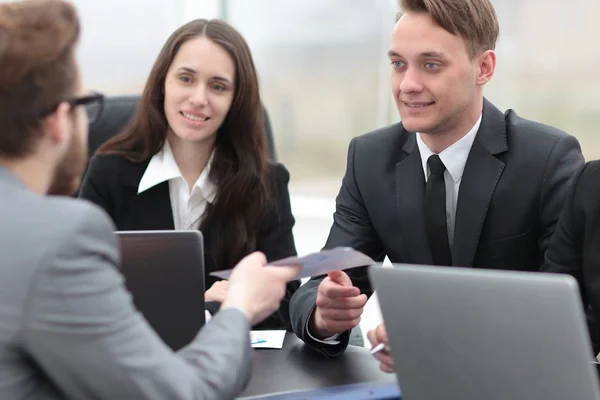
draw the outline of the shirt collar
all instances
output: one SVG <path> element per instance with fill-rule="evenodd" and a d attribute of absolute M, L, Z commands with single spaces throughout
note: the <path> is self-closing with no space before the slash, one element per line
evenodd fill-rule
<path fill-rule="evenodd" d="M 167 139 L 161 150 L 152 157 L 140 181 L 138 188 L 138 194 L 147 190 L 164 182 L 179 178 L 184 179 L 174 157 L 173 152 Z M 210 203 L 214 202 L 217 192 L 217 187 L 214 182 L 210 179 L 210 173 L 212 162 L 214 158 L 214 149 L 210 156 L 206 166 L 193 186 L 199 189 L 205 199 Z"/>
<path fill-rule="evenodd" d="M 454 182 L 457 183 L 462 177 L 468 156 L 482 121 L 482 114 L 465 136 L 438 154 L 440 158 Z M 417 133 L 417 143 L 421 157 L 423 169 L 426 179 L 428 175 L 428 168 L 427 161 L 430 156 L 435 154 L 425 143 L 422 139 L 420 133 Z"/>

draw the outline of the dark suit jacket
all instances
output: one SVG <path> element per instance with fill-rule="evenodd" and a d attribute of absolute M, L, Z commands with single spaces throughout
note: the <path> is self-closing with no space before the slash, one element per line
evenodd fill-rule
<path fill-rule="evenodd" d="M 578 141 L 560 130 L 520 118 L 511 109 L 504 114 L 485 99 L 482 121 L 466 163 L 460 187 L 456 215 L 452 262 L 456 266 L 537 271 L 541 267 L 544 253 L 566 198 L 569 183 L 584 162 Z M 426 236 L 424 206 L 425 182 L 420 155 L 414 134 L 407 131 L 399 123 L 352 139 L 349 147 L 347 169 L 337 199 L 333 225 L 325 247 L 350 246 L 380 262 L 387 256 L 394 263 L 433 264 Z M 313 347 L 330 355 L 337 355 L 344 350 L 348 342 L 349 333 L 342 334 L 340 346 L 324 346 L 309 338 L 305 327 L 315 305 L 320 278 L 309 281 L 296 292 L 290 304 L 292 327 L 298 336 Z M 354 284 L 370 297 L 373 291 L 367 275 L 367 267 L 347 270 Z"/>
<path fill-rule="evenodd" d="M 137 195 L 139 183 L 149 162 L 134 163 L 120 156 L 113 155 L 93 156 L 81 188 L 80 197 L 91 201 L 102 207 L 112 218 L 118 230 L 170 230 L 175 229 L 167 181 Z M 271 164 L 271 175 L 275 182 L 275 193 L 277 197 L 272 210 L 258 234 L 256 250 L 264 253 L 269 261 L 297 255 L 292 231 L 295 221 L 291 211 L 288 187 L 289 173 L 282 164 Z M 279 311 L 255 327 L 255 329 L 290 329 L 289 320 L 289 302 L 292 295 L 299 286 L 299 281 L 288 283 L 286 295 L 281 304 Z M 214 265 L 211 243 L 217 231 L 209 225 L 203 231 L 205 255 L 205 286 L 207 290 L 217 279 L 208 273 L 235 267 L 233 265 Z M 213 314 L 217 312 L 220 304 L 207 302 L 206 308 Z"/>
<path fill-rule="evenodd" d="M 588 319 L 593 346 L 596 354 L 600 349 L 600 342 L 596 325 L 600 318 L 600 160 L 587 163 L 575 180 L 569 197 L 547 251 L 543 271 L 569 274 L 576 278 L 579 284 L 584 305 L 588 312 Z"/>

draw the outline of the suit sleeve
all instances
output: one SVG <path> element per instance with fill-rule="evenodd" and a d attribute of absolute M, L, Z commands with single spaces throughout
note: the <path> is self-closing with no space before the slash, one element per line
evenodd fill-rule
<path fill-rule="evenodd" d="M 110 192 L 110 188 L 107 179 L 112 178 L 111 173 L 102 165 L 103 158 L 100 156 L 94 156 L 91 160 L 89 166 L 82 183 L 79 194 L 79 198 L 88 200 L 102 208 L 106 213 L 110 215 L 111 219 L 115 220 L 115 215 L 114 202 Z"/>
<path fill-rule="evenodd" d="M 333 217 L 333 222 L 325 248 L 329 249 L 341 246 L 351 247 L 367 255 L 377 261 L 383 260 L 385 256 L 383 246 L 378 235 L 373 227 L 356 180 L 356 150 L 357 142 L 356 138 L 351 141 L 348 152 L 347 167 L 340 191 L 336 199 L 336 210 Z M 320 283 L 324 277 L 318 277 L 310 280 L 298 289 L 292 298 L 290 305 L 290 316 L 293 329 L 297 336 L 314 349 L 328 356 L 336 356 L 343 353 L 349 342 L 350 332 L 346 331 L 337 339 L 341 343 L 334 345 L 320 343 L 311 338 L 307 331 L 308 322 L 316 305 L 317 290 Z M 352 280 L 353 284 L 369 297 L 373 292 L 367 273 L 367 267 L 360 267 L 346 271 Z"/>
<path fill-rule="evenodd" d="M 556 229 L 549 243 L 542 270 L 544 272 L 569 274 L 577 280 L 581 293 L 582 301 L 585 307 L 587 320 L 594 349 L 596 354 L 600 351 L 600 343 L 597 330 L 597 323 L 600 319 L 600 292 L 596 290 L 585 290 L 589 288 L 600 288 L 600 271 L 596 268 L 591 269 L 585 273 L 583 263 L 583 251 L 587 244 L 586 236 L 586 223 L 595 225 L 597 216 L 587 214 L 585 202 L 598 204 L 599 200 L 596 185 L 587 185 L 586 182 L 600 178 L 599 170 L 593 171 L 587 163 L 575 179 L 565 207 L 557 224 Z M 591 202 L 588 196 L 593 197 Z"/>
<path fill-rule="evenodd" d="M 297 255 L 293 234 L 295 220 L 292 213 L 288 186 L 290 175 L 286 168 L 280 164 L 275 164 L 271 171 L 274 184 L 273 189 L 273 195 L 275 199 L 272 210 L 257 238 L 257 249 L 265 254 L 268 261 L 275 261 L 284 258 Z M 295 280 L 287 284 L 286 293 L 277 312 L 272 315 L 255 327 L 255 329 L 282 329 L 291 330 L 289 314 L 289 305 L 291 298 L 300 285 L 300 280 Z"/>
<path fill-rule="evenodd" d="M 539 259 L 539 265 L 543 264 L 544 257 L 559 218 L 564 207 L 574 178 L 584 165 L 584 160 L 579 143 L 575 137 L 571 136 L 566 136 L 557 142 L 552 152 L 548 161 L 542 187 L 539 206 L 539 214 L 541 230 L 538 246 L 540 250 Z"/>
<path fill-rule="evenodd" d="M 117 244 L 111 224 L 104 214 L 94 207 L 81 203 L 70 213 L 77 216 L 75 225 L 55 254 L 49 254 L 41 260 L 50 264 L 39 267 L 31 288 L 24 326 L 24 346 L 26 350 L 47 375 L 68 398 L 127 399 L 231 399 L 238 395 L 248 382 L 251 365 L 249 337 L 249 323 L 244 315 L 236 309 L 225 310 L 213 318 L 189 345 L 175 354 L 160 339 L 134 307 L 132 300 L 117 269 L 119 261 Z"/>

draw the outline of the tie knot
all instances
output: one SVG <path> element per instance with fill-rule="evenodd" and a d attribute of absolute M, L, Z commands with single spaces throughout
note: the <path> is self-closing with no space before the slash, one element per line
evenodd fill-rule
<path fill-rule="evenodd" d="M 440 156 L 433 154 L 435 155 L 430 156 L 427 161 L 430 171 L 431 174 L 442 175 L 446 169 L 445 165 L 443 163 L 439 157 Z"/>

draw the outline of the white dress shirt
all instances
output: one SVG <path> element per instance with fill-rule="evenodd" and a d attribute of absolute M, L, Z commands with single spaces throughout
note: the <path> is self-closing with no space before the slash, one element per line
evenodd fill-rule
<path fill-rule="evenodd" d="M 209 179 L 210 169 L 214 154 L 214 150 L 206 166 L 191 189 L 185 180 L 176 162 L 168 141 L 165 141 L 163 148 L 151 159 L 140 181 L 138 188 L 138 194 L 166 181 L 169 183 L 169 192 L 175 230 L 194 230 L 199 228 L 201 222 L 208 203 L 213 203 L 217 193 L 217 186 Z"/>
<path fill-rule="evenodd" d="M 444 173 L 446 192 L 446 215 L 449 243 L 451 248 L 453 242 L 456 210 L 458 199 L 459 189 L 467 159 L 481 123 L 482 118 L 481 114 L 478 120 L 468 133 L 459 140 L 438 154 L 446 169 Z M 427 161 L 430 156 L 435 154 L 423 141 L 420 133 L 416 133 L 416 139 L 421 158 L 425 180 L 427 181 L 430 173 Z M 339 334 L 336 334 L 331 337 L 321 340 L 314 337 L 309 330 L 307 321 L 307 332 L 310 337 L 318 342 L 333 345 L 339 344 Z"/>

